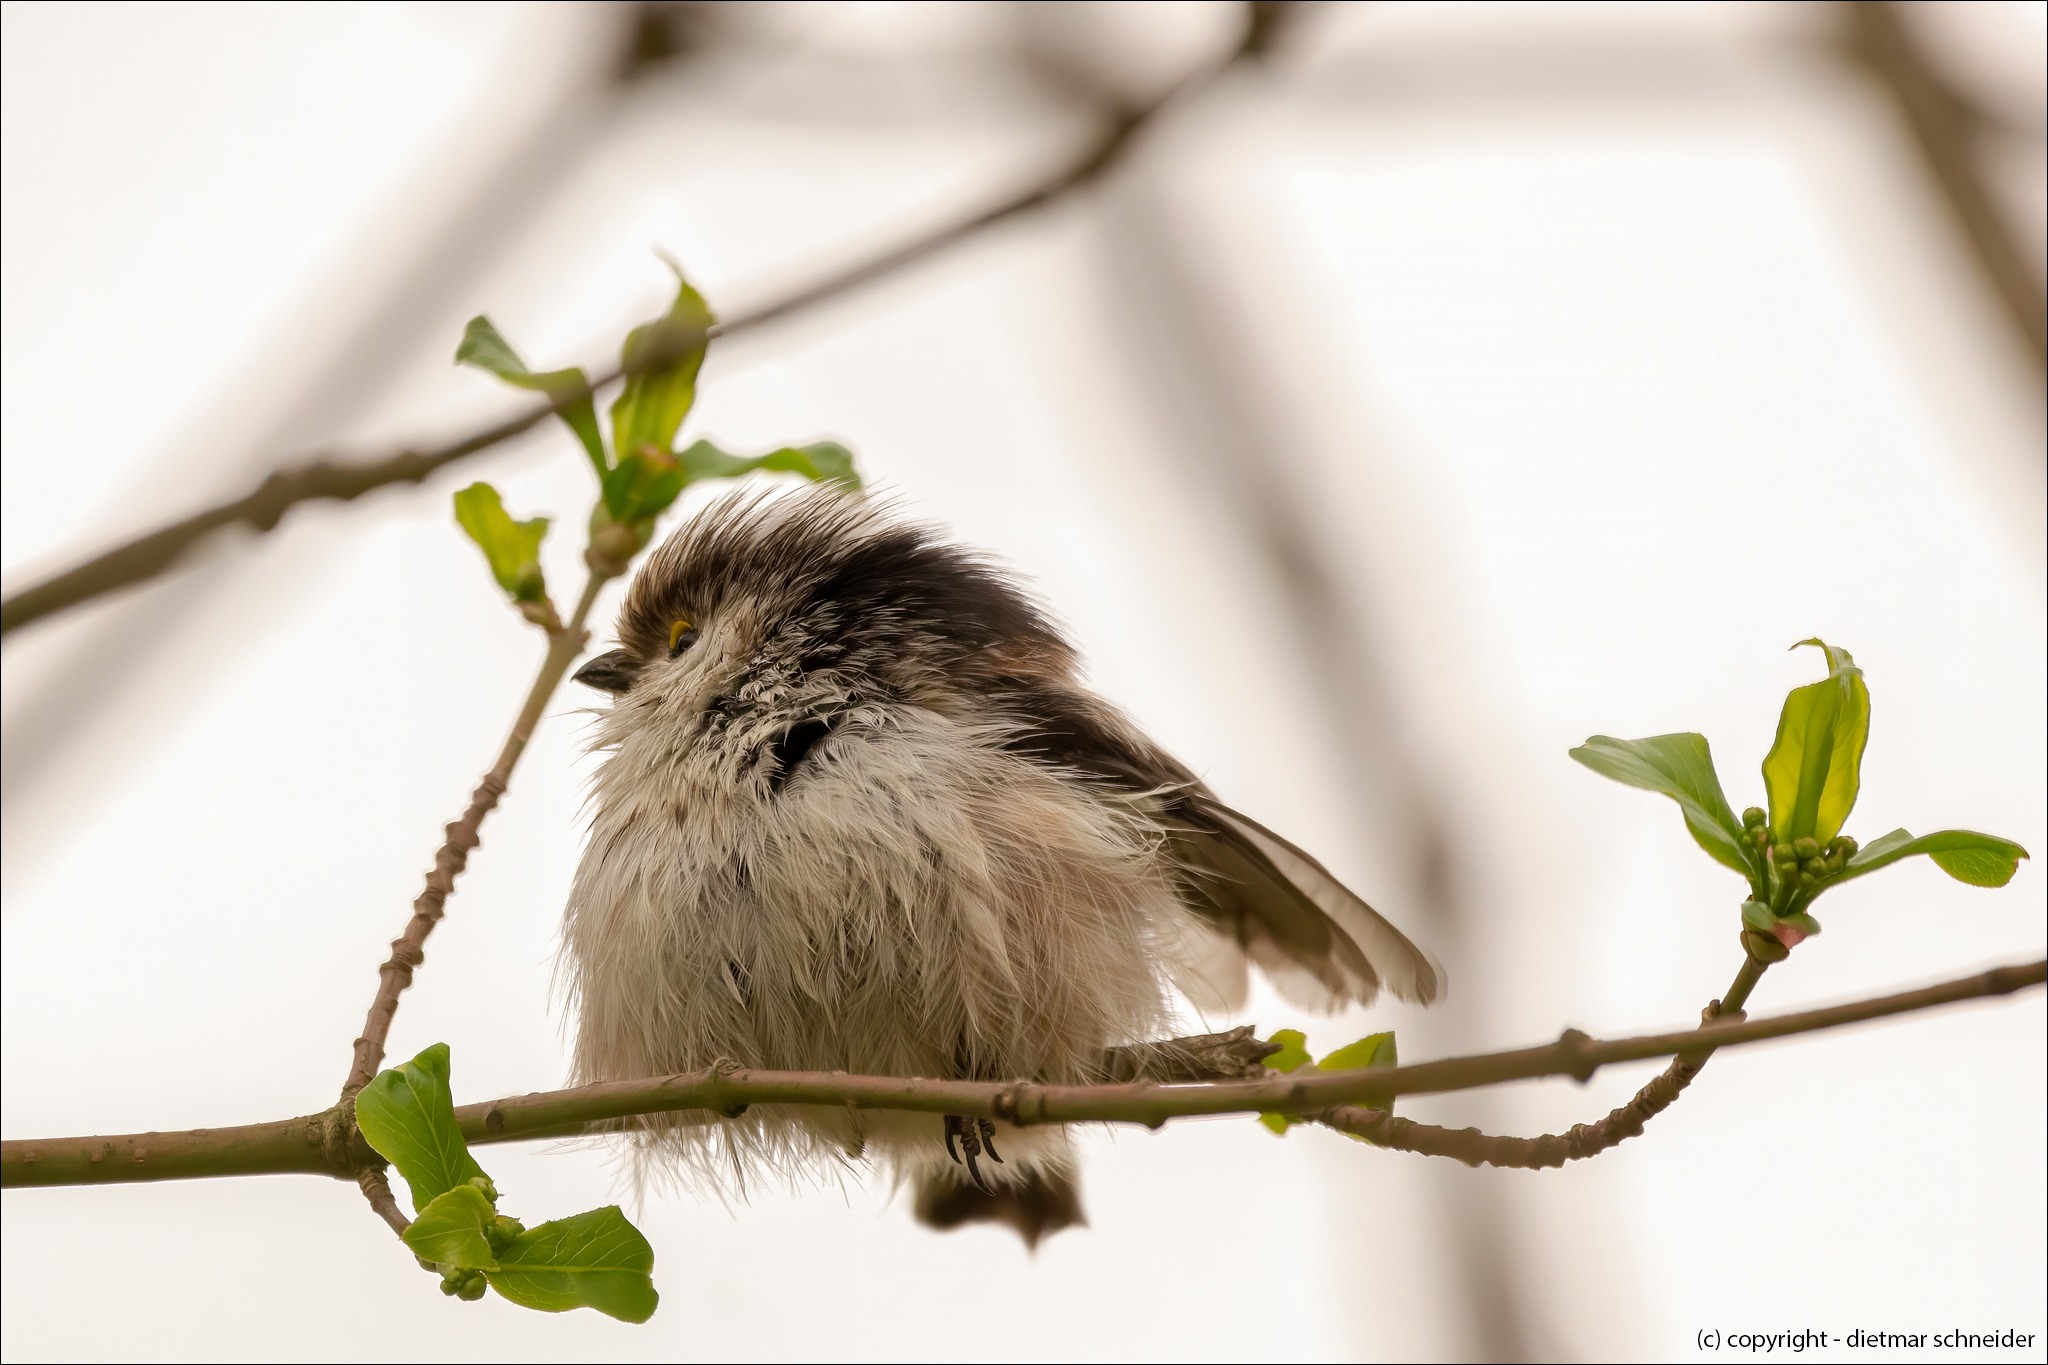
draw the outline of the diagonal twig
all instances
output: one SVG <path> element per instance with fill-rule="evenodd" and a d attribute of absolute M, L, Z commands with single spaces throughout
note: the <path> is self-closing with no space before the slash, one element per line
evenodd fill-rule
<path fill-rule="evenodd" d="M 494 763 L 475 790 L 465 814 L 445 828 L 445 838 L 403 934 L 391 944 L 391 954 L 379 969 L 379 988 L 368 1013 L 362 1035 L 355 1040 L 353 1062 L 341 1093 L 345 1102 L 374 1077 L 383 1059 L 385 1042 L 401 996 L 424 957 L 424 943 L 445 912 L 445 902 L 471 851 L 480 844 L 480 826 L 500 800 L 545 708 L 587 640 L 586 620 L 607 575 L 591 570 L 569 623 L 548 630 L 548 648 L 536 677 Z"/>

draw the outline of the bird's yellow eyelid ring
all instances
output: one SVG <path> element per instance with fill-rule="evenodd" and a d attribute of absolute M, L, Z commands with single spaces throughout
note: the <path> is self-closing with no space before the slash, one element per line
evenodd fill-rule
<path fill-rule="evenodd" d="M 693 624 L 687 619 L 678 619 L 670 624 L 668 635 L 668 643 L 669 651 L 673 654 L 682 635 L 686 632 L 694 629 Z"/>

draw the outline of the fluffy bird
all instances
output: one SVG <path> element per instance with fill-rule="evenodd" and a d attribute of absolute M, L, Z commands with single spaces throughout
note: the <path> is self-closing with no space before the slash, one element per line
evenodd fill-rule
<path fill-rule="evenodd" d="M 585 1083 L 689 1071 L 729 1059 L 746 1067 L 1077 1084 L 1104 1079 L 1108 1050 L 1168 1035 L 1174 991 L 1204 1011 L 1241 1007 L 1254 964 L 1292 1001 L 1325 1011 L 1390 993 L 1424 1004 L 1440 994 L 1441 975 L 1412 943 L 1302 850 L 1226 804 L 1077 678 L 1077 652 L 1009 574 L 860 494 L 821 485 L 796 493 L 726 495 L 657 547 L 629 587 L 617 623 L 619 647 L 590 660 L 575 677 L 613 697 L 597 720 L 591 829 L 565 915 L 562 968 L 577 1016 L 574 1076 Z M 849 1109 L 755 1106 L 736 1118 L 680 1115 L 644 1121 L 631 1132 L 641 1164 L 739 1186 L 764 1169 L 796 1174 L 874 1160 L 914 1187 L 916 1215 L 936 1227 L 986 1219 L 1011 1224 L 1030 1242 L 1083 1219 L 1065 1130 Z"/>

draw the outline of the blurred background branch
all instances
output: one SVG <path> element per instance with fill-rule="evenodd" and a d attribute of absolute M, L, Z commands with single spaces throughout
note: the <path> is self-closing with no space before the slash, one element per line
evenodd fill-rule
<path fill-rule="evenodd" d="M 1842 7 L 1848 29 L 1847 48 L 1890 93 L 1923 164 L 1982 279 L 2037 368 L 2048 374 L 2048 301 L 2041 278 L 2029 264 L 2017 228 L 1994 194 L 1985 169 L 1983 139 L 1996 125 L 1991 114 L 1954 87 L 1930 55 L 1909 6 L 1897 0 L 1846 0 Z"/>
<path fill-rule="evenodd" d="M 1888 76 L 1842 47 L 1864 19 L 1835 6 L 1315 6 L 1290 38 L 1283 79 L 1233 78 L 1103 155 L 1133 114 L 1243 41 L 1238 5 L 659 5 L 315 11 L 218 11 L 8 8 L 8 575 L 11 586 L 203 498 L 261 485 L 278 450 L 391 450 L 410 434 L 479 424 L 435 370 L 465 315 L 526 310 L 556 356 L 607 330 L 663 243 L 745 321 L 822 287 L 760 346 L 725 351 L 712 421 L 755 437 L 809 424 L 855 441 L 887 487 L 1037 578 L 1113 695 L 1201 770 L 1427 930 L 1460 986 L 1448 1009 L 1398 1021 L 1405 1047 L 1444 1056 L 1547 1029 L 1566 1007 L 1632 1018 L 1716 986 L 1665 831 L 1588 796 L 1557 754 L 1595 725 L 1743 727 L 1725 661 L 1840 627 L 1912 696 L 1975 699 L 1891 730 L 1884 757 L 1911 801 L 1952 785 L 1960 754 L 1988 756 L 1965 793 L 1983 821 L 2039 838 L 2039 357 L 1955 216 Z M 1666 1352 L 1672 1323 L 1737 1296 L 1755 1312 L 1933 1296 L 1955 1314 L 2037 1303 L 2039 1123 L 2026 1030 L 1963 1013 L 1840 1039 L 1822 1074 L 1765 1052 L 1722 1074 L 1727 1105 L 1867 1159 L 1810 1171 L 1773 1206 L 1782 1258 L 1814 1269 L 1771 1282 L 1665 1231 L 1713 1217 L 1752 1182 L 1705 1106 L 1661 1123 L 1659 1141 L 1547 1181 L 1374 1161 L 1313 1131 L 1195 1210 L 1185 1191 L 1264 1133 L 1231 1123 L 1090 1150 L 1103 1227 L 999 1278 L 961 1250 L 811 1198 L 720 1228 L 716 1265 L 689 1263 L 691 1348 L 814 1354 L 806 1322 L 736 1310 L 757 1284 L 802 1280 L 827 1320 L 879 1332 L 860 1308 L 915 1275 L 932 1298 L 1027 1322 L 1020 1349 L 1525 1359 Z M 7 637 L 9 1131 L 95 1131 L 220 1117 L 221 1093 L 188 1067 L 234 1038 L 239 1118 L 303 1104 L 280 1080 L 362 1017 L 356 984 L 305 971 L 385 942 L 384 911 L 418 889 L 388 872 L 459 796 L 500 722 L 470 700 L 532 670 L 529 637 L 491 620 L 451 637 L 440 493 L 379 498 L 260 541 L 230 534 L 156 582 Z M 346 1231 L 281 1269 L 249 1265 L 245 1242 L 283 1217 L 325 1218 L 317 1182 L 236 1182 L 104 1211 L 10 1194 L 10 1224 L 79 1254 L 10 1266 L 9 1354 L 245 1333 L 248 1354 L 303 1348 L 297 1313 L 239 1320 L 211 1273 L 137 1282 L 123 1321 L 82 1309 L 61 1268 L 118 1236 L 156 1264 L 243 1264 L 271 1302 L 360 1281 Z M 470 1093 L 504 1093 L 562 1063 L 540 1001 L 577 824 L 572 726 L 548 725 L 470 885 L 493 913 L 437 930 L 452 947 L 393 1035 L 455 1038 Z M 1952 3 L 1892 11 L 1959 110 L 1950 130 L 2023 261 L 2039 244 L 2038 6 Z M 1869 938 L 1827 940 L 1793 988 L 1827 999 L 1923 970 L 1930 932 L 1962 963 L 2036 955 L 2039 920 L 1987 914 L 1925 926 L 1908 890 L 1868 897 Z M 1589 1102 L 1557 1083 L 1415 1102 L 1381 1134 L 1467 1160 L 1567 1123 Z M 208 260 L 313 230 L 253 193 L 316 160 L 333 164 L 298 188 L 353 250 L 209 276 Z M 1242 1266 L 1240 1310 L 1123 1255 L 1108 1220 Z M 91 181 L 97 113 L 185 190 L 207 235 L 176 237 L 144 177 Z M 417 1354 L 428 1334 L 493 1332 L 402 1307 L 352 1327 L 348 1348 Z M 405 82 L 335 40 L 359 30 L 374 52 L 430 54 L 419 88 L 460 93 L 467 123 L 404 106 Z M 1901 1072 L 1943 1087 L 1938 1123 L 1871 1126 L 1859 1106 Z M 1036 215 L 1025 233 L 973 225 L 1077 172 L 1093 212 Z M 344 195 L 350 161 L 425 148 L 403 193 Z M 511 440 L 498 457 L 532 509 L 583 495 Z M 534 1181 L 605 1180 L 602 1153 L 514 1150 Z M 978 1329 L 936 1308 L 887 1349 L 960 1350 Z M 209 180 L 201 154 L 270 121 L 291 132 Z M 110 407 L 124 424 L 103 458 L 76 458 L 77 413 Z M 192 961 L 233 964 L 247 999 L 188 999 Z M 212 319 L 274 292 L 264 330 L 225 346 Z M 150 358 L 115 401 L 104 388 L 109 339 Z M 196 136 L 186 106 L 226 89 L 237 122 Z M 664 1246 L 700 1245 L 697 1205 L 671 1200 Z M 1870 1199 L 1866 1169 L 1946 1171 Z M 1928 1259 L 1960 1209 L 1980 1231 L 1968 1250 Z M 469 57 L 511 30 L 540 35 L 517 59 Z M 1997 1136 L 1967 1170 L 1947 1161 L 1959 1131 Z M 311 116 L 255 72 L 324 92 Z M 366 131 L 393 109 L 412 121 L 387 148 Z M 931 239 L 924 269 L 875 268 Z"/>
<path fill-rule="evenodd" d="M 296 504 L 317 499 L 349 501 L 391 483 L 418 483 L 442 468 L 526 433 L 554 411 L 543 405 L 463 438 L 428 449 L 345 463 L 323 458 L 281 468 L 245 495 L 153 531 L 6 597 L 0 604 L 0 633 L 9 632 L 102 595 L 135 585 L 170 570 L 189 550 L 237 523 L 259 533 L 269 533 Z M 1235 63 L 1271 52 L 1289 19 L 1306 5 L 1278 0 L 1258 0 L 1251 7 L 1243 41 L 1220 62 L 1197 71 L 1153 98 L 1132 107 L 1104 107 L 1104 128 L 1052 174 L 988 206 L 720 323 L 712 335 L 729 338 L 775 323 L 917 264 L 977 233 L 1056 202 L 1094 183 L 1111 168 L 1146 125 L 1167 107 L 1200 91 Z M 689 51 L 693 44 L 677 40 L 678 20 L 661 21 L 665 13 L 694 14 L 696 6 L 647 6 L 634 24 L 622 79 L 640 77 L 649 66 Z M 593 367 L 595 389 L 617 382 L 623 372 L 617 368 Z"/>

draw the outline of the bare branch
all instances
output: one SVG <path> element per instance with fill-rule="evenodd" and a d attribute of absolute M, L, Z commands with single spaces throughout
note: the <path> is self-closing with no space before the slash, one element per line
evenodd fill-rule
<path fill-rule="evenodd" d="M 399 1207 L 382 1166 L 368 1166 L 355 1172 L 355 1179 L 373 1210 L 397 1234 L 402 1236 L 412 1222 Z"/>
<path fill-rule="evenodd" d="M 1317 1116 L 1315 1121 L 1385 1148 L 1456 1159 L 1470 1166 L 1488 1165 L 1517 1169 L 1544 1169 L 1595 1156 L 1643 1132 L 1648 1122 L 1669 1107 L 1690 1084 L 1713 1054 L 1710 1049 L 1680 1054 L 1628 1102 L 1592 1125 L 1578 1124 L 1563 1134 L 1548 1134 L 1533 1138 L 1491 1135 L 1474 1128 L 1454 1130 L 1395 1117 L 1391 1112 L 1350 1105 Z M 1748 956 L 1728 999 L 1744 999 L 1766 965 Z M 1713 1001 L 1701 1011 L 1702 1030 L 1724 1019 L 1743 1020 L 1741 1011 L 1725 1009 L 1722 1000 Z"/>
<path fill-rule="evenodd" d="M 1705 1057 L 1686 1055 L 1679 1057 L 1628 1102 L 1592 1125 L 1578 1124 L 1563 1134 L 1548 1134 L 1534 1138 L 1492 1135 L 1473 1128 L 1455 1130 L 1396 1117 L 1385 1111 L 1346 1105 L 1317 1117 L 1318 1122 L 1382 1147 L 1426 1155 L 1449 1157 L 1475 1167 L 1482 1165 L 1518 1169 L 1544 1169 L 1595 1156 L 1644 1131 L 1647 1122 L 1672 1104 L 1704 1066 Z"/>
<path fill-rule="evenodd" d="M 987 1117 L 1017 1124 L 1107 1122 L 1157 1127 L 1176 1117 L 1269 1111 L 1312 1119 L 1350 1105 L 1384 1103 L 1398 1095 L 1452 1092 L 1556 1074 L 1585 1080 L 1604 1065 L 1734 1047 L 2019 991 L 2048 982 L 2048 959 L 1994 969 L 1934 986 L 1758 1020 L 1716 1021 L 1702 1028 L 1603 1041 L 1569 1030 L 1553 1044 L 1389 1068 L 1294 1075 L 1274 1079 L 1177 1084 L 1149 1082 L 1080 1086 L 909 1079 L 824 1073 L 717 1070 L 513 1097 L 457 1108 L 456 1119 L 469 1143 L 484 1144 L 560 1136 L 635 1116 L 689 1110 L 724 1114 L 754 1103 L 803 1104 Z M 285 1172 L 336 1174 L 333 1143 L 320 1137 L 335 1121 L 333 1112 L 241 1128 L 101 1137 L 13 1140 L 0 1144 L 0 1187 L 93 1184 Z"/>
<path fill-rule="evenodd" d="M 363 1034 L 355 1040 L 353 1062 L 341 1094 L 345 1101 L 375 1077 L 384 1057 L 384 1045 L 401 996 L 424 958 L 424 943 L 445 912 L 445 903 L 472 850 L 479 846 L 481 823 L 497 805 L 545 707 L 587 641 L 586 619 L 607 576 L 592 570 L 568 625 L 548 631 L 548 648 L 536 677 L 494 764 L 477 787 L 463 816 L 445 828 L 445 838 L 403 934 L 392 942 L 390 955 L 380 968 L 380 985 L 366 1018 Z"/>
<path fill-rule="evenodd" d="M 552 416 L 555 407 L 543 404 L 458 441 L 359 462 L 337 462 L 324 458 L 279 469 L 247 494 L 141 536 L 0 601 L 0 634 L 167 572 L 191 549 L 232 525 L 242 525 L 259 534 L 270 532 L 297 504 L 317 500 L 351 501 L 372 490 L 396 483 L 418 483 L 444 467 L 520 435 Z M 1007 220 L 1056 203 L 1095 182 L 1117 162 L 1138 135 L 1162 110 L 1208 86 L 1230 66 L 1257 55 L 1272 42 L 1274 22 L 1252 24 L 1243 43 L 1223 61 L 1192 75 L 1149 104 L 1116 112 L 1079 152 L 1045 178 L 981 210 L 712 327 L 712 337 L 731 337 L 778 322 L 906 269 Z M 622 378 L 625 371 L 615 367 L 593 369 L 592 389 L 602 389 Z"/>

